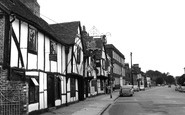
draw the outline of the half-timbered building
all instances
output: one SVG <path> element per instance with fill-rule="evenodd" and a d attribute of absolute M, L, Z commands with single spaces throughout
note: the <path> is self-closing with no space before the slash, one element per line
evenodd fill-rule
<path fill-rule="evenodd" d="M 78 87 L 76 77 L 71 77 L 69 82 L 67 82 L 66 74 L 66 70 L 68 71 L 73 70 L 73 71 L 82 73 L 83 70 L 81 60 L 82 59 L 75 55 L 82 55 L 82 53 L 73 54 L 73 52 L 77 52 L 82 50 L 77 37 L 74 42 L 78 44 L 73 47 L 66 48 L 67 42 L 57 36 L 53 30 L 43 19 L 39 17 L 39 6 L 36 0 L 32 0 L 32 2 L 29 0 L 0 0 L 0 66 L 0 100 L 1 98 L 0 104 L 2 100 L 6 101 L 11 102 L 19 101 L 19 110 L 24 112 L 29 113 L 40 110 L 44 110 L 53 107 L 60 106 L 74 100 L 78 100 L 78 93 L 76 87 Z M 0 105 L 7 109 L 0 112 L 4 112 L 14 110 L 8 105 Z M 10 97 L 3 99 L 6 95 L 6 90 L 10 95 L 10 92 L 14 91 Z M 66 65 L 71 65 L 70 67 L 66 68 Z M 78 71 L 78 66 L 82 67 Z M 69 98 L 68 99 L 69 95 L 74 98 Z M 8 111 L 6 106 L 10 107 Z M 73 60 L 68 59 L 74 57 Z M 71 83 L 72 87 L 68 87 Z M 71 95 L 68 91 L 72 91 Z M 36 8 L 31 10 L 30 8 Z M 66 56 L 66 52 L 69 54 Z M 15 95 L 19 93 L 20 91 L 19 95 Z M 33 6 L 35 7 L 28 7 Z"/>
<path fill-rule="evenodd" d="M 113 79 L 112 78 L 113 82 L 113 88 L 115 89 L 119 89 L 121 85 L 122 86 L 125 85 L 126 81 L 124 80 L 126 79 L 125 74 L 125 58 L 123 54 L 112 44 L 106 44 L 105 48 L 106 47 L 107 54 L 111 57 L 111 62 L 113 67 L 111 68 L 111 72 L 110 74 Z"/>
<path fill-rule="evenodd" d="M 50 25 L 55 31 L 57 35 L 58 36 L 67 43 L 68 43 L 68 48 L 66 48 L 66 67 L 67 85 L 67 103 L 72 103 L 72 102 L 84 100 L 85 96 L 84 91 L 84 71 L 83 52 L 83 46 L 81 29 L 81 25 L 79 21 L 73 21 L 75 22 L 70 22 L 54 24 Z"/>
<path fill-rule="evenodd" d="M 85 70 L 86 88 L 86 96 L 90 96 L 94 95 L 101 94 L 105 93 L 105 90 L 107 82 L 108 77 L 107 70 L 108 70 L 105 66 L 106 60 L 107 62 L 107 57 L 105 49 L 106 40 L 104 35 L 100 36 L 89 36 L 89 35 L 86 31 L 84 25 L 83 30 L 83 36 L 85 51 L 84 50 L 85 54 L 84 58 L 85 62 Z"/>

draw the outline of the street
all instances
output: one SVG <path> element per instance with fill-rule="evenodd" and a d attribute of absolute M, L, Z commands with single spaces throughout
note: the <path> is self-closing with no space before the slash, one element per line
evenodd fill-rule
<path fill-rule="evenodd" d="M 105 111 L 103 115 L 185 115 L 185 93 L 182 93 L 175 91 L 175 86 L 173 86 L 170 88 L 169 88 L 166 86 L 163 86 L 159 87 L 155 87 L 144 91 L 136 92 L 135 93 L 133 97 L 120 97 Z"/>

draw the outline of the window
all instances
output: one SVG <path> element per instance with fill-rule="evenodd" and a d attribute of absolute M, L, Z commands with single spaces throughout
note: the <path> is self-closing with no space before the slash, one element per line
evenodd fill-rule
<path fill-rule="evenodd" d="M 81 47 L 79 46 L 77 46 L 77 64 L 80 64 L 81 60 Z"/>
<path fill-rule="evenodd" d="M 53 61 L 57 61 L 57 46 L 56 42 L 55 42 L 51 40 L 50 43 L 50 60 Z"/>
<path fill-rule="evenodd" d="M 97 90 L 97 82 L 94 78 L 91 83 L 92 83 L 92 85 L 95 89 L 96 92 Z"/>
<path fill-rule="evenodd" d="M 75 79 L 73 78 L 70 79 L 71 89 L 71 97 L 75 97 L 76 95 L 76 88 Z"/>
<path fill-rule="evenodd" d="M 39 100 L 39 90 L 38 77 L 31 77 L 29 80 L 29 103 L 37 103 Z"/>
<path fill-rule="evenodd" d="M 100 88 L 102 91 L 104 87 L 103 80 L 100 80 Z"/>
<path fill-rule="evenodd" d="M 55 82 L 55 88 L 56 92 L 55 90 L 56 94 L 55 99 L 61 99 L 61 81 L 59 77 L 56 77 Z"/>
<path fill-rule="evenodd" d="M 28 37 L 28 50 L 31 54 L 32 53 L 36 54 L 37 52 L 37 34 L 35 33 L 37 33 L 36 30 L 37 29 L 34 29 L 30 27 L 29 26 Z"/>
<path fill-rule="evenodd" d="M 102 63 L 102 69 L 105 70 L 105 60 L 103 58 Z"/>
<path fill-rule="evenodd" d="M 50 43 L 50 54 L 57 54 L 57 46 L 56 42 L 55 42 L 51 40 Z"/>

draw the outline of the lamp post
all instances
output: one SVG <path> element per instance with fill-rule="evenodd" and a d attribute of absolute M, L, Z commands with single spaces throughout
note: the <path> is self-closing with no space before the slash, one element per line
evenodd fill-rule
<path fill-rule="evenodd" d="M 130 52 L 131 64 L 131 69 L 130 73 L 131 77 L 131 84 L 134 85 L 133 80 L 132 67 L 132 52 Z"/>

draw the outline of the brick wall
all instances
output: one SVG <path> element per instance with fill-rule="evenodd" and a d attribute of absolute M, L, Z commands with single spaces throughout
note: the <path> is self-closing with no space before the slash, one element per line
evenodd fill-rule
<path fill-rule="evenodd" d="M 5 16 L 1 15 L 0 16 L 0 64 L 4 63 L 3 62 L 4 48 L 4 39 L 5 33 L 4 35 L 5 31 Z"/>
<path fill-rule="evenodd" d="M 5 98 L 8 98 L 11 102 L 11 100 L 14 101 L 19 101 L 20 103 L 21 110 L 21 114 L 25 114 L 27 113 L 28 97 L 28 84 L 26 82 L 20 81 L 11 81 L 7 80 L 8 71 L 6 70 L 2 70 L 1 68 L 0 73 L 0 93 L 4 94 L 8 93 L 9 95 L 8 97 Z M 11 94 L 13 95 L 11 96 L 10 96 Z M 2 101 L 1 99 L 0 102 Z"/>
<path fill-rule="evenodd" d="M 1 15 L 0 16 L 0 90 L 1 98 L 0 103 L 6 100 L 2 98 L 4 98 L 3 96 L 9 100 L 13 100 L 18 101 L 20 102 L 21 112 L 21 114 L 25 114 L 27 113 L 28 97 L 28 86 L 26 82 L 22 81 L 9 81 L 8 78 L 8 70 L 6 69 L 2 69 L 3 60 L 4 52 L 4 46 L 5 30 L 5 16 Z M 0 105 L 2 105 L 1 103 Z"/>

